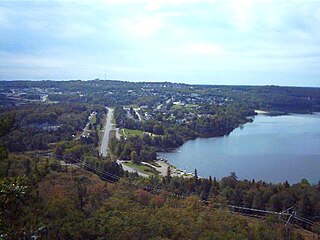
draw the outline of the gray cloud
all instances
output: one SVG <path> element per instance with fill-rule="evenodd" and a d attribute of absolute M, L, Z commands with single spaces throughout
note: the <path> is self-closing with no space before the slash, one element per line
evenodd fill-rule
<path fill-rule="evenodd" d="M 186 82 L 200 81 L 206 83 L 236 84 L 247 83 L 244 79 L 254 84 L 307 85 L 320 86 L 319 75 L 320 51 L 319 47 L 320 3 L 316 1 L 289 0 L 279 2 L 274 0 L 257 0 L 195 1 L 191 0 L 161 1 L 106 0 L 102 1 L 0 2 L 0 29 L 1 33 L 0 44 L 0 78 L 5 79 L 57 79 L 80 78 L 89 79 L 103 76 L 106 70 L 109 78 L 132 80 L 164 80 Z M 270 76 L 269 80 L 264 76 Z"/>

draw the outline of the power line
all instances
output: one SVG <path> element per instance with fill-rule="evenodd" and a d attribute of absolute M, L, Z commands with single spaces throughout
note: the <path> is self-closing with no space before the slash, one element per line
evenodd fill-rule
<path fill-rule="evenodd" d="M 312 226 L 312 225 L 316 224 L 310 220 L 303 218 L 299 216 L 294 216 L 294 218 L 300 221 Z"/>
<path fill-rule="evenodd" d="M 289 217 L 285 224 L 286 227 L 290 222 L 291 219 L 295 213 L 295 211 L 293 211 L 291 215 Z"/>
<path fill-rule="evenodd" d="M 270 211 L 266 210 L 257 209 L 245 207 L 238 206 L 232 205 L 227 205 L 228 207 L 238 209 L 253 211 L 262 213 L 273 214 L 279 215 L 290 216 L 290 214 L 281 212 Z"/>
<path fill-rule="evenodd" d="M 247 207 L 232 205 L 226 205 L 228 208 L 248 211 L 255 212 L 262 214 L 271 214 L 281 216 L 287 216 L 288 218 L 285 225 L 289 224 L 292 218 L 311 226 L 315 224 L 315 222 L 303 217 L 297 215 L 294 209 L 291 214 L 287 212 L 293 209 L 293 206 L 281 212 L 272 211 L 268 210 L 258 209 Z M 70 163 L 81 167 L 82 165 L 82 169 L 87 170 L 83 167 L 90 169 L 95 173 L 102 179 L 114 183 L 118 182 L 121 178 L 118 176 L 96 167 L 93 165 L 88 163 L 83 160 L 74 158 L 70 156 L 56 155 L 57 158 L 61 158 L 63 160 L 71 160 L 76 163 Z M 126 179 L 122 183 L 126 184 L 126 183 L 145 190 L 152 191 L 158 193 L 162 193 L 172 197 L 183 198 L 187 197 L 188 195 L 181 194 L 169 192 L 159 188 L 149 185 L 142 184 L 130 179 Z M 254 217 L 262 218 L 263 216 L 259 215 L 239 212 L 238 211 L 228 210 L 232 213 L 249 216 Z M 201 201 L 207 204 L 209 203 L 221 206 L 224 204 L 218 203 L 214 203 L 210 201 Z M 103 175 L 105 175 L 115 180 L 111 180 Z"/>
<path fill-rule="evenodd" d="M 103 170 L 100 168 L 98 168 L 91 164 L 85 162 L 79 159 L 74 158 L 69 156 L 65 157 L 66 156 L 59 156 L 58 154 L 58 157 L 63 157 L 63 160 L 72 160 L 77 163 L 72 163 L 78 166 L 82 166 L 80 165 L 90 168 L 92 170 L 96 171 L 98 173 L 104 174 L 113 178 L 116 180 L 120 180 L 120 177 L 118 176 Z"/>
<path fill-rule="evenodd" d="M 64 160 L 71 160 L 75 162 L 74 164 L 78 166 L 84 166 L 90 169 L 96 173 L 99 177 L 102 177 L 98 174 L 100 174 L 106 175 L 118 181 L 120 180 L 120 177 L 116 175 L 110 173 L 94 166 L 83 161 L 79 159 L 74 158 L 70 156 L 67 156 L 57 155 L 57 157 L 60 157 Z M 135 182 L 135 181 L 128 179 L 123 182 L 136 186 L 135 187 L 141 188 L 146 190 L 164 194 L 169 196 L 181 198 L 185 198 L 186 197 L 182 194 L 165 191 L 163 189 L 154 187 L 151 185 L 147 185 Z M 103 180 L 110 181 L 109 177 L 108 179 L 105 179 Z M 112 181 L 112 183 L 115 183 L 117 181 Z"/>

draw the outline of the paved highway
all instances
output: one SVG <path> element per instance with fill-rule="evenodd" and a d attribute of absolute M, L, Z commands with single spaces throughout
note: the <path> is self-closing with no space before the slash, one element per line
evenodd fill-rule
<path fill-rule="evenodd" d="M 110 136 L 110 131 L 111 131 L 113 127 L 111 121 L 111 120 L 113 117 L 113 111 L 115 111 L 111 108 L 107 108 L 108 110 L 107 116 L 106 118 L 106 122 L 103 135 L 102 141 L 100 149 L 100 155 L 104 157 L 106 157 L 107 156 L 109 140 Z"/>

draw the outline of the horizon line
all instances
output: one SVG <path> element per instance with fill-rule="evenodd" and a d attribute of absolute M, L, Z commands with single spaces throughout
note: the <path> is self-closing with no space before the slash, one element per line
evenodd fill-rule
<path fill-rule="evenodd" d="M 12 81 L 40 82 L 44 81 L 61 82 L 82 81 L 84 82 L 89 81 L 114 81 L 121 82 L 142 83 L 166 83 L 179 84 L 199 86 L 239 86 L 246 87 L 244 86 L 253 87 L 292 87 L 311 88 L 320 88 L 320 84 L 319 86 L 307 85 L 290 85 L 268 84 L 220 84 L 198 83 L 190 83 L 175 81 L 171 81 L 165 80 L 161 81 L 157 80 L 156 81 L 148 80 L 139 80 L 141 81 L 134 80 L 112 79 L 104 79 L 96 78 L 94 79 L 0 79 L 0 82 Z"/>

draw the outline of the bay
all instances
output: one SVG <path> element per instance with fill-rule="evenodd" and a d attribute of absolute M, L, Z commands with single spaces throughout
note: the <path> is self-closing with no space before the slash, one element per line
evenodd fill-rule
<path fill-rule="evenodd" d="M 304 178 L 308 179 L 310 183 L 317 183 L 320 179 L 320 114 L 316 113 L 311 115 L 300 115 L 296 114 L 274 117 L 263 115 L 257 115 L 252 123 L 247 123 L 231 132 L 228 136 L 209 138 L 199 138 L 188 141 L 172 152 L 159 153 L 158 157 L 168 160 L 172 164 L 182 169 L 192 173 L 197 168 L 198 175 L 205 177 L 214 176 L 220 179 L 231 174 L 229 172 L 235 172 L 240 179 L 261 180 L 274 183 L 288 181 L 293 184 L 300 181 Z"/>

